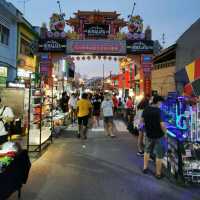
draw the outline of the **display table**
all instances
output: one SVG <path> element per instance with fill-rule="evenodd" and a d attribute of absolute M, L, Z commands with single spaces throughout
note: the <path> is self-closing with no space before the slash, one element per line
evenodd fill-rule
<path fill-rule="evenodd" d="M 38 129 L 31 129 L 29 135 L 29 145 L 36 146 L 42 144 L 44 144 L 51 136 L 51 130 L 47 127 L 43 127 L 41 132 L 41 136 L 40 134 L 40 130 Z M 40 139 L 40 135 L 41 137 L 41 142 Z"/>
<path fill-rule="evenodd" d="M 12 162 L 3 173 L 0 173 L 0 200 L 4 200 L 8 198 L 11 194 L 17 191 L 18 191 L 18 197 L 20 200 L 21 193 L 21 189 L 24 183 L 25 184 L 26 184 L 28 177 L 29 171 L 31 167 L 31 165 L 28 154 L 26 150 L 23 150 L 18 154 Z"/>

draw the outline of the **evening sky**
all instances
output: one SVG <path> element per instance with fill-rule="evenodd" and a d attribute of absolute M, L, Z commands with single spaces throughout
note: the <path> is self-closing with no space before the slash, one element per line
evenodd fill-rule
<path fill-rule="evenodd" d="M 172 44 L 180 37 L 182 33 L 194 23 L 200 16 L 200 0 L 135 0 L 136 4 L 135 13 L 141 15 L 144 21 L 144 26 L 150 25 L 153 31 L 153 39 L 158 40 L 162 43 L 162 34 L 165 33 L 166 37 L 166 42 L 165 47 L 166 47 Z M 127 19 L 127 16 L 131 13 L 133 4 L 133 0 L 60 0 L 62 9 L 66 14 L 66 18 L 72 17 L 74 12 L 78 10 L 91 10 L 112 11 L 116 11 L 121 14 L 124 19 Z M 33 25 L 38 26 L 43 22 L 49 23 L 49 18 L 53 12 L 59 12 L 57 0 L 27 0 L 25 14 L 26 17 Z M 79 71 L 90 76 L 102 75 L 102 66 L 103 62 L 96 61 L 92 61 L 88 62 L 84 61 L 85 62 L 79 62 L 77 66 L 77 71 Z M 118 71 L 118 63 L 114 62 L 105 62 L 105 70 L 107 74 L 111 71 L 116 72 Z M 15 6 L 23 12 L 23 4 L 21 0 L 10 0 Z M 87 68 L 88 73 L 85 72 Z"/>

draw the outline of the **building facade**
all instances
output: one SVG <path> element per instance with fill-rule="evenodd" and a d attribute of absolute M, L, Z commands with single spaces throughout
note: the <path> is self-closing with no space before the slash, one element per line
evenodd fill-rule
<path fill-rule="evenodd" d="M 17 51 L 17 22 L 20 17 L 21 13 L 10 3 L 8 3 L 4 0 L 0 0 L 0 52 L 0 73 L 1 71 L 0 78 L 1 85 L 6 85 L 7 80 L 8 81 L 14 81 L 16 77 L 16 71 Z"/>
<path fill-rule="evenodd" d="M 37 56 L 36 58 L 34 47 L 39 37 L 39 36 L 32 25 L 25 19 L 23 17 L 18 23 L 18 36 L 17 45 L 18 43 L 17 50 L 17 75 L 18 79 L 25 79 L 29 78 L 29 74 L 33 72 L 35 72 L 37 65 Z"/>
<path fill-rule="evenodd" d="M 176 57 L 176 78 L 177 90 L 181 93 L 183 92 L 184 88 L 185 85 L 188 84 L 188 79 L 187 74 L 185 71 L 186 66 L 187 66 L 194 62 L 199 58 L 200 58 L 200 36 L 199 38 L 200 32 L 200 17 L 195 23 L 191 25 L 189 29 L 185 31 L 181 37 L 177 40 Z M 200 66 L 197 61 L 197 63 L 196 70 Z M 195 79 L 197 79 L 200 74 L 198 75 L 196 75 Z"/>
<path fill-rule="evenodd" d="M 166 49 L 159 55 L 154 58 L 154 63 L 152 73 L 152 90 L 158 92 L 158 94 L 165 96 L 170 92 L 176 91 L 175 75 L 176 69 L 176 44 L 174 44 Z"/>

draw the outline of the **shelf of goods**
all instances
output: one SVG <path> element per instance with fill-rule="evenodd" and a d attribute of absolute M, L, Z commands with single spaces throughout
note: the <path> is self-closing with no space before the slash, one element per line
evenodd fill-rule
<path fill-rule="evenodd" d="M 51 143 L 52 141 L 52 136 L 53 122 L 52 117 L 53 103 L 53 99 L 51 95 L 54 93 L 50 90 L 45 89 L 44 85 L 43 85 L 40 80 L 40 83 L 36 85 L 32 79 L 31 80 L 29 95 L 29 120 L 27 144 L 27 148 L 29 152 L 39 152 L 43 149 L 42 148 L 47 142 Z"/>
<path fill-rule="evenodd" d="M 189 104 L 185 99 L 177 99 L 174 103 L 174 107 L 172 101 L 169 104 L 168 109 L 164 108 L 166 124 L 168 130 L 167 145 L 167 166 L 168 172 L 174 176 L 177 179 L 184 182 L 196 183 L 200 184 L 200 104 L 198 103 L 194 105 Z"/>

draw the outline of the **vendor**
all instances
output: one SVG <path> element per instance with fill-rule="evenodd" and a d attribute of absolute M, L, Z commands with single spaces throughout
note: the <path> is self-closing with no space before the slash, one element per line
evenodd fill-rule
<path fill-rule="evenodd" d="M 3 105 L 1 97 L 0 98 L 0 145 L 7 141 L 8 131 L 8 127 L 11 121 L 12 122 L 14 119 L 14 115 L 12 109 L 9 107 L 7 107 Z"/>

